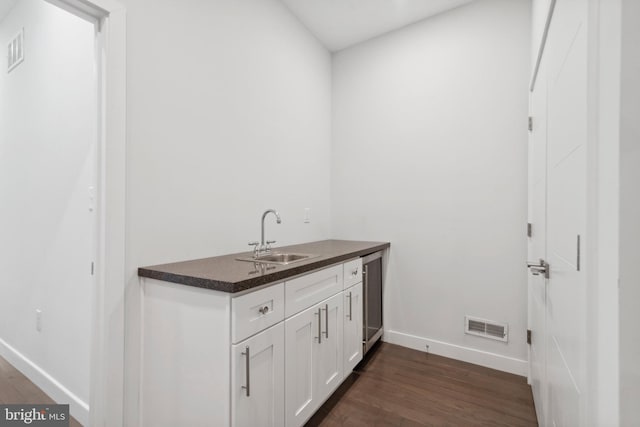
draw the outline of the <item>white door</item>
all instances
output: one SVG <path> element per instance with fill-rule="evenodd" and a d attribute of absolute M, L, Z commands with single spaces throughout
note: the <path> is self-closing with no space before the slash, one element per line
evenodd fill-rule
<path fill-rule="evenodd" d="M 286 368 L 285 372 L 286 394 L 285 405 L 286 427 L 301 426 L 313 413 L 319 404 L 316 396 L 315 377 L 317 362 L 317 346 L 321 345 L 322 335 L 320 328 L 321 324 L 320 320 L 322 315 L 320 305 L 316 305 L 284 321 L 285 323 Z"/>
<path fill-rule="evenodd" d="M 316 385 L 318 388 L 318 396 L 321 402 L 333 392 L 343 380 L 343 293 L 341 292 L 321 303 L 321 320 L 322 342 L 317 346 L 318 352 L 317 380 Z"/>
<path fill-rule="evenodd" d="M 535 262 L 541 259 L 546 260 L 546 189 L 547 122 L 547 95 L 546 78 L 539 78 L 530 97 L 530 112 L 533 122 L 533 126 L 529 142 L 529 222 L 531 226 L 531 236 L 529 240 L 528 255 L 530 262 Z M 547 425 L 546 418 L 548 404 L 547 395 L 546 364 L 546 346 L 547 340 L 546 323 L 547 281 L 543 274 L 529 274 L 529 328 L 531 332 L 531 342 L 529 355 L 531 384 L 534 396 L 535 406 L 538 421 L 541 426 Z M 545 62 L 543 58 L 538 75 L 545 76 Z"/>
<path fill-rule="evenodd" d="M 282 322 L 238 344 L 233 345 L 232 354 L 232 425 L 236 427 L 246 427 L 263 426 L 280 427 L 284 425 L 284 326 Z"/>
<path fill-rule="evenodd" d="M 344 291 L 344 350 L 343 377 L 348 376 L 362 359 L 363 355 L 363 341 L 362 322 L 363 318 L 362 307 L 362 281 Z"/>
<path fill-rule="evenodd" d="M 540 343 L 533 330 L 532 342 L 539 342 L 532 347 L 532 376 L 536 406 L 542 415 L 541 425 L 568 426 L 585 425 L 586 385 L 586 282 L 583 272 L 585 263 L 581 253 L 584 249 L 586 220 L 586 153 L 587 131 L 587 0 L 560 0 L 556 4 L 544 53 L 544 67 L 535 86 L 546 88 L 546 251 L 542 251 L 534 239 L 531 256 L 535 256 L 535 251 L 546 252 L 546 260 L 550 266 L 550 276 L 546 285 L 546 299 L 542 298 L 542 283 L 534 281 L 532 285 L 532 328 L 538 323 L 546 335 L 546 342 Z M 532 108 L 542 108 L 544 95 L 532 94 Z M 540 197 L 533 188 L 533 195 L 536 205 L 532 212 L 540 212 Z M 540 306 L 545 306 L 546 317 L 541 317 Z"/>

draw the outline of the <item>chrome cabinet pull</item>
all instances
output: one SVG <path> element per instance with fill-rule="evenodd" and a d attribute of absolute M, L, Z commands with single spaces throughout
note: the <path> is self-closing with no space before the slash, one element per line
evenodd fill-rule
<path fill-rule="evenodd" d="M 329 319 L 328 312 L 329 312 L 328 308 L 328 304 L 325 304 L 325 323 L 326 329 L 325 336 L 328 340 Z"/>
<path fill-rule="evenodd" d="M 356 276 L 358 274 L 358 270 L 357 268 L 354 270 L 352 270 L 352 276 Z"/>
<path fill-rule="evenodd" d="M 349 292 L 348 296 L 349 300 L 349 321 L 352 321 L 352 292 Z"/>
<path fill-rule="evenodd" d="M 314 313 L 318 315 L 318 341 L 321 345 L 322 341 L 321 320 L 321 308 L 318 308 L 318 312 L 316 313 Z"/>
<path fill-rule="evenodd" d="M 265 307 L 262 307 L 258 310 L 260 314 L 264 315 L 269 311 L 269 307 L 267 306 L 263 306 Z"/>
<path fill-rule="evenodd" d="M 246 396 L 250 398 L 250 350 L 249 346 L 245 346 L 245 351 L 240 354 L 246 356 L 246 386 L 242 386 L 242 388 L 246 390 Z"/>

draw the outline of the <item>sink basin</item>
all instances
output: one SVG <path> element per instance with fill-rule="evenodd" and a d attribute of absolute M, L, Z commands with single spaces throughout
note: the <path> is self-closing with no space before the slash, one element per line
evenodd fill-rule
<path fill-rule="evenodd" d="M 237 260 L 251 262 L 255 262 L 285 265 L 317 257 L 320 255 L 313 254 L 291 253 L 270 253 L 268 254 L 261 255 L 256 258 L 252 257 L 245 257 L 237 258 Z"/>

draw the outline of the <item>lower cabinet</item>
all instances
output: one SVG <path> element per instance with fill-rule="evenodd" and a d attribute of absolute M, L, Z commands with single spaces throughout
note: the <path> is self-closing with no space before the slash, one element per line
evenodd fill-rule
<path fill-rule="evenodd" d="M 285 371 L 286 385 L 285 383 L 286 396 L 285 401 L 286 427 L 302 426 L 343 380 L 343 296 L 341 292 L 285 320 L 286 366 Z"/>
<path fill-rule="evenodd" d="M 284 322 L 279 323 L 240 343 L 232 346 L 231 410 L 232 408 L 231 420 L 232 426 L 241 427 L 259 426 L 270 427 L 280 427 L 284 425 L 284 381 L 285 375 Z"/>
<path fill-rule="evenodd" d="M 345 378 L 351 373 L 354 368 L 363 358 L 363 310 L 363 295 L 362 282 L 347 288 L 343 293 L 344 297 L 344 356 L 343 369 Z"/>
<path fill-rule="evenodd" d="M 176 426 L 293 427 L 302 426 L 338 387 L 362 358 L 362 283 L 352 283 L 360 278 L 361 263 L 359 259 L 317 271 L 237 296 L 149 279 L 143 281 L 143 354 L 141 382 L 141 427 L 172 427 Z M 347 282 L 343 281 L 345 267 L 349 273 Z"/>

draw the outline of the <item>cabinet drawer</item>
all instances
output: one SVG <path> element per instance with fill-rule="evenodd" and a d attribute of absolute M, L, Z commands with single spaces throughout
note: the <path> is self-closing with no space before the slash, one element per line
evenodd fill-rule
<path fill-rule="evenodd" d="M 343 290 L 343 264 L 331 267 L 285 282 L 286 317 L 293 315 Z"/>
<path fill-rule="evenodd" d="M 249 293 L 232 299 L 232 342 L 237 343 L 252 335 L 273 325 L 284 319 L 284 314 L 285 310 L 284 303 L 284 282 L 261 290 Z"/>
<path fill-rule="evenodd" d="M 344 289 L 351 287 L 353 285 L 362 281 L 362 258 L 357 258 L 357 259 L 350 261 L 344 263 Z"/>

